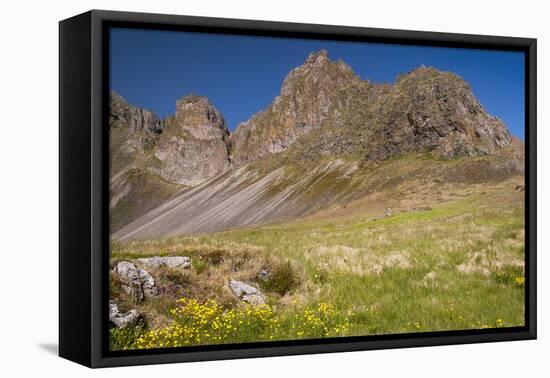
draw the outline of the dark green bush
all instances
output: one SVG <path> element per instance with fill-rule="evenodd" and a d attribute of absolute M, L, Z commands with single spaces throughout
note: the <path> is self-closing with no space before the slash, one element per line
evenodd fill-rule
<path fill-rule="evenodd" d="M 275 292 L 281 295 L 283 295 L 291 291 L 297 287 L 299 283 L 299 278 L 297 272 L 289 261 L 286 262 L 275 266 L 275 267 L 266 280 L 262 283 L 262 287 L 266 290 Z"/>

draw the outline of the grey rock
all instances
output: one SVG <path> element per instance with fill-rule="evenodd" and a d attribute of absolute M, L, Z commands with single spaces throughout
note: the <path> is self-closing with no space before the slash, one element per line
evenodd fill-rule
<path fill-rule="evenodd" d="M 121 313 L 118 308 L 117 304 L 113 301 L 109 301 L 109 320 L 110 326 L 118 328 L 123 328 L 129 325 L 134 325 L 143 320 L 136 309 L 132 309 L 125 313 Z"/>
<path fill-rule="evenodd" d="M 185 256 L 154 256 L 156 257 L 140 258 L 135 260 L 138 264 L 148 267 L 157 268 L 162 266 L 172 268 L 181 268 L 186 269 L 191 267 L 191 261 L 189 257 Z"/>
<path fill-rule="evenodd" d="M 410 210 L 413 211 L 424 212 L 431 211 L 432 209 L 432 207 L 426 206 L 422 206 L 420 207 L 414 207 Z"/>
<path fill-rule="evenodd" d="M 129 295 L 140 301 L 157 295 L 157 289 L 153 278 L 150 273 L 140 268 L 136 267 L 136 265 L 127 261 L 121 261 L 115 266 L 115 271 L 123 284 L 122 287 L 125 292 Z"/>
<path fill-rule="evenodd" d="M 231 279 L 229 283 L 229 286 L 233 293 L 243 301 L 256 306 L 265 304 L 266 299 L 264 295 L 256 288 L 244 282 Z"/>

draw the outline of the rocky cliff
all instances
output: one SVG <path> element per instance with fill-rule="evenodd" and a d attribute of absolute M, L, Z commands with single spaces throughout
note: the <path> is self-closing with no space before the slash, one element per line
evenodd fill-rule
<path fill-rule="evenodd" d="M 372 148 L 374 154 L 378 153 L 382 158 L 407 151 L 416 150 L 434 151 L 437 155 L 447 157 L 472 156 L 493 153 L 510 143 L 511 136 L 506 127 L 500 120 L 488 114 L 473 94 L 471 89 L 465 81 L 453 73 L 440 71 L 434 68 L 421 67 L 400 77 L 392 87 L 379 100 L 376 111 L 365 122 L 373 122 L 378 148 Z"/>
<path fill-rule="evenodd" d="M 333 62 L 329 60 L 327 51 L 321 50 L 308 56 L 304 64 L 292 70 L 284 80 L 280 94 L 269 107 L 238 126 L 232 137 L 234 152 L 233 158 L 236 163 L 243 165 L 250 161 L 266 155 L 282 152 L 301 136 L 324 125 L 329 125 L 333 127 L 342 127 L 351 105 L 355 98 L 368 96 L 369 83 L 361 81 L 359 77 L 355 75 L 351 68 L 342 61 Z"/>
<path fill-rule="evenodd" d="M 150 111 L 130 105 L 118 93 L 112 92 L 110 98 L 110 112 L 109 116 L 110 136 L 110 158 L 111 174 L 110 187 L 111 227 L 115 230 L 171 198 L 186 186 L 194 186 L 229 169 L 229 134 L 225 121 L 219 112 L 206 98 L 194 95 L 186 96 L 177 102 L 175 116 L 162 119 Z"/>
<path fill-rule="evenodd" d="M 429 151 L 443 157 L 473 156 L 492 153 L 510 143 L 511 136 L 502 121 L 488 114 L 473 94 L 468 84 L 455 74 L 426 67 L 421 67 L 398 78 L 395 84 L 373 84 L 356 76 L 350 67 L 341 61 L 333 62 L 329 58 L 325 50 L 310 54 L 303 65 L 293 70 L 285 79 L 280 94 L 269 107 L 238 127 L 232 138 L 234 149 L 234 161 L 242 165 L 259 158 L 284 151 L 297 141 L 298 146 L 294 152 L 295 157 L 315 158 L 321 155 L 360 154 L 367 160 L 374 161 L 412 151 Z"/>
<path fill-rule="evenodd" d="M 187 186 L 194 186 L 229 169 L 229 132 L 224 119 L 218 110 L 205 97 L 190 95 L 177 101 L 175 115 L 164 120 L 164 130 L 153 150 L 153 158 L 149 169 L 168 181 Z"/>
<path fill-rule="evenodd" d="M 153 148 L 157 140 L 163 129 L 163 122 L 153 112 L 130 105 L 117 92 L 112 92 L 110 96 L 110 103 L 109 124 L 110 128 L 111 174 L 115 175 L 129 165 L 133 164 L 137 158 Z"/>

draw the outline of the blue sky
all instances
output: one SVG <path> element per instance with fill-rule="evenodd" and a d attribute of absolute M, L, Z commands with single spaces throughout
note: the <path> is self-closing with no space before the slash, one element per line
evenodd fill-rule
<path fill-rule="evenodd" d="M 490 113 L 502 118 L 514 136 L 524 139 L 524 53 L 514 52 L 398 45 L 351 42 L 244 36 L 115 28 L 111 30 L 110 89 L 117 91 L 131 104 L 151 110 L 163 117 L 174 113 L 176 100 L 190 93 L 194 93 L 208 97 L 225 118 L 230 130 L 234 130 L 238 123 L 247 120 L 252 115 L 268 106 L 279 93 L 283 80 L 290 70 L 302 64 L 309 53 L 323 48 L 327 50 L 331 60 L 343 59 L 362 78 L 381 83 L 386 82 L 393 83 L 398 74 L 405 73 L 423 64 L 443 70 L 453 71 L 470 83 L 474 93 Z"/>

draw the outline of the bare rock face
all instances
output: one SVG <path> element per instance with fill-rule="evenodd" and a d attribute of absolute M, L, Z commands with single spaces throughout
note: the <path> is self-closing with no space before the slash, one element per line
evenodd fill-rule
<path fill-rule="evenodd" d="M 123 284 L 123 288 L 126 293 L 139 301 L 141 301 L 147 298 L 153 297 L 157 295 L 157 289 L 155 285 L 155 281 L 151 275 L 146 271 L 137 267 L 132 263 L 127 261 L 121 261 L 115 266 L 115 271 Z"/>
<path fill-rule="evenodd" d="M 127 103 L 117 92 L 111 92 L 110 100 L 109 124 L 111 131 L 111 136 L 114 140 L 112 145 L 118 147 L 114 152 L 124 151 L 130 154 L 135 153 L 140 154 L 153 148 L 157 140 L 163 129 L 163 123 L 154 113 L 148 110 L 136 107 Z"/>
<path fill-rule="evenodd" d="M 191 267 L 191 261 L 189 257 L 185 256 L 153 256 L 155 257 L 141 258 L 136 259 L 136 262 L 141 265 L 147 267 L 160 268 L 158 267 L 179 268 L 186 269 Z"/>
<path fill-rule="evenodd" d="M 243 301 L 252 305 L 257 306 L 265 304 L 265 296 L 256 288 L 244 282 L 231 279 L 229 283 L 229 286 L 233 292 L 237 297 Z"/>
<path fill-rule="evenodd" d="M 111 327 L 122 328 L 130 325 L 134 325 L 143 319 L 136 310 L 132 309 L 127 312 L 123 313 L 119 311 L 117 304 L 113 301 L 109 300 L 109 323 Z"/>
<path fill-rule="evenodd" d="M 291 71 L 284 80 L 280 94 L 269 107 L 238 126 L 232 137 L 232 143 L 234 152 L 233 159 L 238 165 L 243 165 L 259 157 L 283 151 L 298 138 L 325 124 L 341 125 L 353 99 L 366 93 L 370 83 L 361 81 L 343 61 L 331 62 L 325 49 L 315 53 L 311 53 L 304 64 Z"/>
<path fill-rule="evenodd" d="M 433 151 L 437 156 L 449 157 L 472 156 L 496 153 L 501 148 L 509 145 L 512 137 L 502 121 L 488 114 L 473 94 L 468 84 L 461 77 L 449 72 L 444 72 L 428 67 L 421 67 L 407 74 L 400 76 L 395 84 L 379 102 L 378 111 L 372 118 L 375 131 L 372 139 L 377 142 L 378 148 L 372 143 L 366 151 L 370 158 L 380 159 L 411 151 Z"/>
<path fill-rule="evenodd" d="M 232 137 L 233 159 L 237 164 L 242 165 L 259 158 L 265 157 L 289 150 L 290 160 L 317 158 L 321 155 L 360 154 L 371 162 L 413 151 L 429 151 L 441 157 L 473 156 L 493 153 L 511 143 L 511 136 L 502 121 L 488 114 L 473 94 L 468 84 L 455 74 L 426 67 L 421 67 L 399 77 L 394 85 L 384 84 L 373 84 L 356 76 L 348 65 L 341 61 L 331 62 L 325 50 L 309 55 L 304 64 L 290 72 L 283 84 L 280 94 L 269 107 L 238 127 Z"/>
<path fill-rule="evenodd" d="M 140 162 L 140 167 L 170 183 L 188 186 L 194 186 L 229 169 L 229 133 L 224 118 L 205 96 L 189 95 L 176 102 L 176 115 L 160 120 L 153 112 L 130 105 L 117 93 L 112 92 L 110 98 L 110 113 L 109 120 L 111 136 L 111 172 L 113 176 L 129 167 L 135 167 L 137 162 Z"/>
<path fill-rule="evenodd" d="M 178 100 L 176 108 L 176 115 L 165 120 L 165 133 L 154 148 L 154 163 L 150 165 L 149 169 L 168 181 L 187 186 L 195 186 L 210 178 L 218 175 L 229 169 L 230 165 L 229 158 L 229 134 L 226 123 L 219 111 L 204 97 L 191 95 Z"/>

